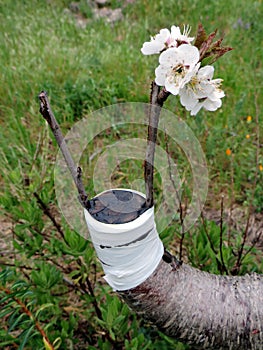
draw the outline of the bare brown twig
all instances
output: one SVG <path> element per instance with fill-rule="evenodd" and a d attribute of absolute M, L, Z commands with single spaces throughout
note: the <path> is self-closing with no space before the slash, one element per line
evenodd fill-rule
<path fill-rule="evenodd" d="M 48 123 L 55 137 L 61 151 L 69 169 L 79 193 L 79 199 L 81 203 L 84 208 L 89 209 L 90 205 L 88 197 L 82 182 L 81 173 L 81 168 L 76 166 L 70 154 L 64 138 L 60 128 L 52 111 L 48 99 L 47 94 L 44 90 L 39 94 L 40 108 L 40 112 L 44 118 Z"/>

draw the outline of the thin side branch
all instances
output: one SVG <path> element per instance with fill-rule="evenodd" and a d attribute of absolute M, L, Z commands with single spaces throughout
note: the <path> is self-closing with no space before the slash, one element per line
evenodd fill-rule
<path fill-rule="evenodd" d="M 39 195 L 35 192 L 33 194 L 37 201 L 37 202 L 45 215 L 50 219 L 57 230 L 63 239 L 64 239 L 64 233 L 59 223 L 58 223 L 48 207 L 42 200 Z"/>
<path fill-rule="evenodd" d="M 168 136 L 169 135 L 165 134 L 166 150 L 168 164 L 169 172 L 169 177 L 176 194 L 176 198 L 179 204 L 179 214 L 181 229 L 181 235 L 179 245 L 179 261 L 183 260 L 182 259 L 183 251 L 183 243 L 185 235 L 184 224 L 184 215 L 182 203 L 180 195 L 174 180 L 172 173 L 172 167 L 170 155 L 169 150 L 168 140 Z"/>
<path fill-rule="evenodd" d="M 220 265 L 221 267 L 220 272 L 222 273 L 226 272 L 224 273 L 228 274 L 228 271 L 225 264 L 223 254 L 223 224 L 224 206 L 224 198 L 222 195 L 221 200 L 221 207 L 220 224 L 220 241 L 219 248 L 221 264 Z"/>
<path fill-rule="evenodd" d="M 58 123 L 55 117 L 52 112 L 46 91 L 42 91 L 39 95 L 40 107 L 40 112 L 44 118 L 48 123 L 50 127 L 59 146 L 68 167 L 72 176 L 76 186 L 79 193 L 79 199 L 81 203 L 84 208 L 89 209 L 90 205 L 86 191 L 82 182 L 81 173 L 81 168 L 76 166 L 67 147 L 66 143 Z"/>

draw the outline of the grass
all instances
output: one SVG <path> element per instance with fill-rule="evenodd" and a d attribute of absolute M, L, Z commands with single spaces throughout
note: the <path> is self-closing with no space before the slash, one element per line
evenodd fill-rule
<path fill-rule="evenodd" d="M 218 27 L 219 35 L 225 34 L 224 44 L 235 48 L 215 64 L 215 77 L 224 78 L 223 88 L 226 94 L 221 109 L 213 113 L 202 112 L 194 119 L 180 106 L 176 97 L 169 97 L 165 107 L 185 120 L 200 142 L 206 157 L 210 180 L 206 208 L 220 212 L 221 198 L 224 194 L 224 209 L 242 208 L 246 218 L 263 212 L 263 195 L 262 115 L 261 111 L 263 71 L 262 67 L 263 57 L 262 43 L 263 31 L 262 17 L 263 1 L 209 1 L 202 0 L 154 1 L 138 0 L 123 9 L 123 19 L 113 24 L 102 19 L 94 20 L 83 0 L 80 7 L 88 21 L 85 28 L 78 27 L 74 16 L 69 10 L 70 1 L 5 1 L 0 1 L 0 51 L 1 73 L 0 96 L 0 178 L 1 186 L 0 207 L 2 219 L 12 222 L 13 228 L 9 238 L 14 242 L 10 257 L 1 253 L 0 262 L 4 272 L 7 265 L 12 265 L 4 283 L 9 287 L 18 280 L 24 280 L 31 292 L 34 306 L 31 311 L 39 316 L 50 339 L 63 349 L 84 349 L 88 348 L 109 349 L 187 349 L 182 345 L 150 328 L 121 304 L 101 279 L 102 273 L 91 246 L 71 230 L 58 211 L 54 189 L 53 172 L 57 149 L 46 125 L 40 116 L 37 95 L 42 90 L 48 91 L 54 112 L 64 132 L 90 112 L 120 102 L 149 102 L 149 85 L 154 77 L 157 57 L 144 57 L 140 52 L 141 45 L 162 28 L 190 23 L 193 35 L 200 20 L 209 33 Z M 229 272 L 233 272 L 244 234 L 244 229 L 238 230 L 224 221 L 222 228 L 209 219 L 200 220 L 196 227 L 186 234 L 183 244 L 184 258 L 197 267 L 220 274 L 217 255 L 211 249 L 211 241 L 218 252 L 220 234 L 224 237 L 223 256 Z M 95 163 L 85 164 L 87 157 L 99 149 L 115 143 L 120 137 L 144 137 L 146 130 L 118 129 L 107 130 L 96 139 L 82 159 L 87 188 L 92 192 L 92 173 Z M 138 161 L 125 161 L 116 168 L 112 178 L 117 187 L 133 183 L 140 187 L 143 174 L 142 164 Z M 171 142 L 169 149 L 178 162 L 180 175 L 185 181 L 183 205 L 191 200 L 192 176 L 186 156 Z M 262 252 L 246 242 L 239 273 L 255 271 L 263 273 Z M 23 344 L 23 324 L 6 334 L 9 325 L 7 316 L 3 316 L 4 328 L 0 332 L 2 344 Z M 161 235 L 165 245 L 178 254 L 179 226 L 178 221 L 170 225 Z M 26 339 L 27 347 L 43 348 L 42 338 L 33 332 L 31 338 Z M 35 194 L 37 193 L 57 224 L 61 226 L 62 237 L 41 206 Z M 157 199 L 162 198 L 160 174 L 156 174 L 155 186 Z M 116 323 L 109 321 L 111 313 L 124 316 Z M 123 5 L 124 1 L 112 1 L 113 8 Z M 165 147 L 164 135 L 159 135 L 159 144 Z M 65 280 L 75 280 L 74 286 L 67 284 Z M 53 311 L 43 305 L 52 302 Z M 42 270 L 39 276 L 34 272 Z"/>

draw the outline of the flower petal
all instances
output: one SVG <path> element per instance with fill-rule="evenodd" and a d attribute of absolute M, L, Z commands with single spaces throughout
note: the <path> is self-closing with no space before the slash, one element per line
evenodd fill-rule
<path fill-rule="evenodd" d="M 224 91 L 218 88 L 215 88 L 211 94 L 209 94 L 209 98 L 212 102 L 213 101 L 223 98 L 225 95 Z"/>
<path fill-rule="evenodd" d="M 192 66 L 196 65 L 198 63 L 200 56 L 198 48 L 189 44 L 183 44 L 178 47 L 178 55 L 180 55 L 180 59 L 182 64 Z"/>
<path fill-rule="evenodd" d="M 178 47 L 179 48 L 173 47 L 174 48 L 169 48 L 163 52 L 161 54 L 159 58 L 159 63 L 168 65 L 175 66 L 178 64 L 181 64 L 187 66 L 194 66 L 198 63 L 200 55 L 199 54 L 199 50 L 194 46 L 187 44 L 183 44 Z"/>
<path fill-rule="evenodd" d="M 175 82 L 174 80 L 170 80 L 168 77 L 165 82 L 165 88 L 166 90 L 174 95 L 178 95 L 179 94 L 180 86 L 180 82 Z"/>
<path fill-rule="evenodd" d="M 154 41 L 150 42 L 146 42 L 144 43 L 142 49 L 141 47 L 141 52 L 145 55 L 149 55 L 161 53 L 159 52 L 164 48 L 164 44 Z"/>
<path fill-rule="evenodd" d="M 171 32 L 166 28 L 160 30 L 160 32 L 150 39 L 152 40 L 144 43 L 141 49 L 141 52 L 145 55 L 157 54 L 164 50 L 168 48 L 179 47 L 182 43 L 189 44 L 195 38 L 191 38 L 188 36 L 190 29 L 190 27 L 184 27 L 183 35 L 181 32 L 179 27 L 177 26 L 172 26 L 171 28 Z"/>
<path fill-rule="evenodd" d="M 214 67 L 210 65 L 206 65 L 208 66 L 205 66 L 201 68 L 200 69 L 198 73 L 198 78 L 202 79 L 206 78 L 204 79 L 212 79 L 214 72 Z"/>
<path fill-rule="evenodd" d="M 198 103 L 198 99 L 195 96 L 192 90 L 193 89 L 183 88 L 180 92 L 180 101 L 183 106 L 188 110 L 190 110 Z"/>
<path fill-rule="evenodd" d="M 191 111 L 190 115 L 193 116 L 194 116 L 199 112 L 202 107 L 203 107 L 201 103 L 197 103 Z"/>
<path fill-rule="evenodd" d="M 166 77 L 167 73 L 167 68 L 165 66 L 161 65 L 160 65 L 155 69 L 155 76 L 156 76 L 155 80 L 156 84 L 160 86 L 164 86 L 165 84 Z"/>
<path fill-rule="evenodd" d="M 171 28 L 171 35 L 174 39 L 175 37 L 175 40 L 181 36 L 181 34 L 180 27 L 178 26 L 173 25 Z"/>
<path fill-rule="evenodd" d="M 214 111 L 221 107 L 222 103 L 221 99 L 220 99 L 213 101 L 209 100 L 211 99 L 207 99 L 203 102 L 203 106 L 206 110 L 210 111 Z"/>
<path fill-rule="evenodd" d="M 159 34 L 158 34 L 154 37 L 152 37 L 150 42 L 146 42 L 144 43 L 142 49 L 141 47 L 141 52 L 145 55 L 157 54 L 161 52 L 166 46 L 166 42 L 169 38 L 170 36 L 170 32 L 169 30 L 165 28 L 160 30 Z"/>
<path fill-rule="evenodd" d="M 170 31 L 166 28 L 165 29 L 161 29 L 159 33 L 159 35 L 158 33 L 155 37 L 155 40 L 164 42 L 168 39 L 170 35 Z"/>
<path fill-rule="evenodd" d="M 179 62 L 178 48 L 169 48 L 160 54 L 159 61 L 160 64 L 172 67 L 173 66 L 178 64 Z"/>

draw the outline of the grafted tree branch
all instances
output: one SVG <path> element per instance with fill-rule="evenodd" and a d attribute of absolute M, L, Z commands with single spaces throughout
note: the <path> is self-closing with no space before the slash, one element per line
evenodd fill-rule
<path fill-rule="evenodd" d="M 166 334 L 191 345 L 191 349 L 203 349 L 262 350 L 263 344 L 263 276 L 256 274 L 241 276 L 219 276 L 200 271 L 180 262 L 168 252 L 165 252 L 157 268 L 145 281 L 136 287 L 125 291 L 119 291 L 118 294 L 139 314 L 153 323 Z M 153 133 L 148 139 L 146 162 L 146 183 L 152 179 L 154 152 L 158 122 L 162 104 L 170 93 L 161 92 L 153 82 L 154 104 L 160 107 L 153 117 L 155 124 L 150 122 L 151 127 L 149 133 Z M 66 147 L 65 143 L 58 132 L 58 128 L 53 119 L 49 120 L 52 113 L 46 97 L 46 93 L 42 92 L 39 96 L 41 105 L 41 113 L 49 123 L 60 147 Z M 80 177 L 73 162 L 65 160 L 70 169 L 79 193 L 86 195 L 85 191 L 79 184 Z M 100 196 L 91 200 L 94 208 L 88 206 L 90 214 L 97 220 L 103 222 L 101 218 L 96 216 L 98 203 Z M 150 185 L 147 189 L 148 208 L 153 205 L 153 189 Z M 130 216 L 124 215 L 117 224 L 133 220 L 141 214 L 137 212 Z M 108 210 L 107 217 L 110 222 L 116 224 L 116 213 Z M 68 158 L 68 150 L 64 151 L 64 157 Z M 150 146 L 152 154 L 150 159 Z M 144 201 L 143 196 L 140 201 Z M 112 195 L 110 191 L 108 195 Z"/>

